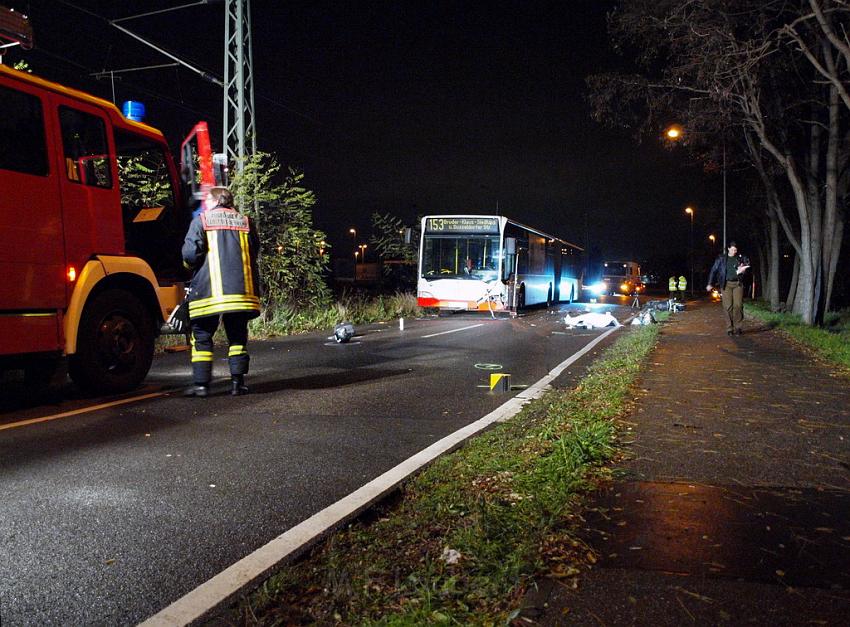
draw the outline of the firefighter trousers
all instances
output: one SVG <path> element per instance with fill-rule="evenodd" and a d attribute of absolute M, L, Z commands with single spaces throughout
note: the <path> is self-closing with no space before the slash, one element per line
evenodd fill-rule
<path fill-rule="evenodd" d="M 247 326 L 250 315 L 244 312 L 223 313 L 221 316 L 211 316 L 193 319 L 191 323 L 192 333 L 192 359 L 193 381 L 195 385 L 208 385 L 212 377 L 213 353 L 214 346 L 213 337 L 222 318 L 229 346 L 228 359 L 231 376 L 244 375 L 248 372 L 250 359 L 246 348 L 248 336 Z"/>

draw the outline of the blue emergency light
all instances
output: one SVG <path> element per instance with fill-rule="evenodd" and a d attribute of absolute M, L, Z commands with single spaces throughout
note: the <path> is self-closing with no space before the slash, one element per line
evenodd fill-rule
<path fill-rule="evenodd" d="M 125 101 L 122 105 L 122 113 L 125 118 L 133 121 L 142 122 L 145 115 L 145 107 L 143 103 L 131 100 L 129 101 Z"/>

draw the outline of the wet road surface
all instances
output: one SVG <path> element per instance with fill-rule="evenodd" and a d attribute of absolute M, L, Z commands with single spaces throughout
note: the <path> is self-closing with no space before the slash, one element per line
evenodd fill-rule
<path fill-rule="evenodd" d="M 509 395 L 494 395 L 486 388 L 487 372 L 475 365 L 498 364 L 518 385 L 531 384 L 601 333 L 597 330 L 565 330 L 561 312 L 538 311 L 517 319 L 491 319 L 478 316 L 452 316 L 408 322 L 404 332 L 390 324 L 367 327 L 351 343 L 339 346 L 320 333 L 252 344 L 251 395 L 234 399 L 228 395 L 224 353 L 217 350 L 212 398 L 186 399 L 173 392 L 188 380 L 187 354 L 159 356 L 144 388 L 134 395 L 164 394 L 114 406 L 115 399 L 90 399 L 65 389 L 58 398 L 12 399 L 18 408 L 0 415 L 0 612 L 4 624 L 131 624 L 146 618 L 260 546 L 425 447 L 501 405 Z M 556 380 L 556 385 L 569 385 L 593 358 L 592 353 Z M 53 417 L 47 422 L 24 422 Z"/>

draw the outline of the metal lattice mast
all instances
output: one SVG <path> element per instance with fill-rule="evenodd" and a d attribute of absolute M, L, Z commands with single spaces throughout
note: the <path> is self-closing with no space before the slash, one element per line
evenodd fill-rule
<path fill-rule="evenodd" d="M 256 137 L 253 76 L 253 65 L 250 0 L 227 0 L 225 22 L 224 98 L 224 123 L 223 144 L 229 163 L 236 163 L 240 172 L 244 166 L 244 158 L 256 152 Z"/>

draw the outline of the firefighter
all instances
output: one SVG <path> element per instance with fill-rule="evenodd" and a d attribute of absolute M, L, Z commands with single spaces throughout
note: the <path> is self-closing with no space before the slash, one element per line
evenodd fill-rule
<path fill-rule="evenodd" d="M 682 296 L 684 297 L 685 292 L 687 288 L 687 280 L 684 275 L 680 275 L 678 279 L 678 289 Z"/>
<path fill-rule="evenodd" d="M 671 298 L 675 298 L 677 289 L 677 283 L 675 275 L 671 275 L 668 280 L 668 288 Z"/>
<path fill-rule="evenodd" d="M 258 276 L 256 259 L 259 243 L 252 222 L 233 208 L 234 202 L 232 193 L 225 187 L 212 187 L 206 198 L 205 209 L 192 220 L 182 248 L 183 263 L 194 272 L 188 302 L 191 324 L 193 385 L 185 391 L 185 396 L 206 397 L 209 393 L 209 386 L 212 376 L 213 350 L 213 337 L 222 319 L 229 346 L 228 358 L 231 377 L 231 394 L 235 396 L 246 394 L 248 390 L 244 380 L 249 368 L 249 356 L 246 349 L 248 321 L 260 314 Z"/>

